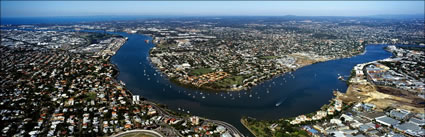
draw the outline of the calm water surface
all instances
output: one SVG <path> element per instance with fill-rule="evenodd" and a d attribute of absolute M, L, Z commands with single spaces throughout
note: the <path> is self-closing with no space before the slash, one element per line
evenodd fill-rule
<path fill-rule="evenodd" d="M 366 47 L 367 53 L 350 58 L 328 61 L 307 66 L 299 69 L 290 74 L 281 75 L 254 87 L 248 91 L 232 92 L 212 92 L 183 88 L 172 83 L 155 70 L 148 60 L 149 49 L 154 46 L 152 43 L 146 44 L 144 40 L 151 40 L 151 37 L 136 34 L 118 33 L 129 38 L 113 58 L 110 60 L 119 67 L 120 73 L 118 79 L 126 83 L 126 87 L 130 89 L 134 94 L 140 95 L 150 100 L 158 103 L 165 104 L 172 110 L 193 114 L 213 119 L 225 121 L 232 124 L 244 133 L 249 134 L 247 130 L 241 125 L 239 121 L 242 116 L 248 116 L 260 119 L 277 119 L 283 117 L 289 117 L 301 114 L 313 112 L 319 109 L 323 104 L 327 104 L 333 96 L 332 92 L 335 88 L 341 91 L 345 91 L 347 87 L 346 83 L 337 79 L 338 74 L 348 77 L 352 68 L 357 64 L 387 58 L 392 54 L 382 49 L 387 45 L 370 45 Z"/>

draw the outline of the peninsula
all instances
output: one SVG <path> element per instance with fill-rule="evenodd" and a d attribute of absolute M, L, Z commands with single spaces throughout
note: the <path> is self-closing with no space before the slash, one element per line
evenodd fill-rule
<path fill-rule="evenodd" d="M 214 20 L 208 19 L 179 19 L 155 21 L 155 26 L 145 22 L 141 27 L 128 30 L 129 32 L 147 34 L 153 37 L 152 42 L 156 44 L 150 51 L 150 60 L 157 68 L 172 81 L 185 86 L 204 89 L 222 91 L 232 91 L 245 90 L 273 77 L 289 72 L 313 63 L 354 56 L 363 52 L 365 43 L 398 42 L 408 42 L 415 43 L 415 41 L 392 31 L 393 27 L 398 26 L 385 27 L 362 25 L 347 25 L 338 20 L 329 21 L 318 18 L 298 18 L 288 21 L 285 17 L 279 18 L 268 18 L 255 17 L 246 19 L 242 22 L 236 18 L 222 18 Z M 414 33 L 406 30 L 397 30 L 401 33 Z M 392 39 L 395 35 L 400 39 Z M 235 24 L 231 22 L 240 22 Z"/>

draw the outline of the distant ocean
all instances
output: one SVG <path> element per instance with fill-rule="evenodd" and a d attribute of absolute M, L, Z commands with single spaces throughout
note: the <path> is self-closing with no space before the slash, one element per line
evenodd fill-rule
<path fill-rule="evenodd" d="M 70 16 L 68 17 L 1 17 L 1 24 L 4 25 L 9 25 L 7 24 L 16 25 L 20 25 L 41 24 L 62 24 L 81 23 L 93 22 L 104 21 L 113 21 L 134 20 L 139 20 L 149 18 L 160 18 L 164 16 L 111 16 Z"/>

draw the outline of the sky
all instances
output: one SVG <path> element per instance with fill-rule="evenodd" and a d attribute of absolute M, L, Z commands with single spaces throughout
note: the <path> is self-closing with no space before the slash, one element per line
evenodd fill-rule
<path fill-rule="evenodd" d="M 1 17 L 42 17 L 65 16 L 104 16 L 111 15 L 154 16 L 158 15 L 167 16 L 282 16 L 286 15 L 309 16 L 359 16 L 382 15 L 420 14 L 424 14 L 424 1 L 268 1 L 264 2 L 256 1 L 1 1 Z"/>

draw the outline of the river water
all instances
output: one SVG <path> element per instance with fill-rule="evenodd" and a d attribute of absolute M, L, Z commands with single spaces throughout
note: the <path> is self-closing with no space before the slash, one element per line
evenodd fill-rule
<path fill-rule="evenodd" d="M 279 76 L 258 85 L 247 91 L 231 92 L 214 92 L 189 89 L 175 85 L 162 76 L 149 61 L 149 49 L 155 46 L 151 43 L 147 44 L 144 40 L 151 40 L 151 37 L 137 34 L 117 33 L 129 38 L 128 40 L 115 55 L 111 58 L 111 62 L 118 66 L 120 72 L 118 79 L 126 83 L 126 87 L 131 90 L 134 94 L 142 96 L 154 102 L 167 105 L 172 110 L 204 117 L 211 119 L 220 120 L 227 122 L 233 125 L 245 134 L 250 135 L 240 122 L 241 116 L 248 116 L 260 119 L 264 119 L 268 120 L 295 116 L 316 111 L 324 104 L 327 104 L 333 96 L 332 91 L 336 89 L 345 92 L 347 86 L 345 82 L 337 79 L 338 74 L 348 77 L 352 68 L 357 64 L 387 58 L 392 54 L 382 49 L 387 45 L 368 45 L 364 54 L 352 57 L 313 64 L 299 69 L 291 73 Z"/>

